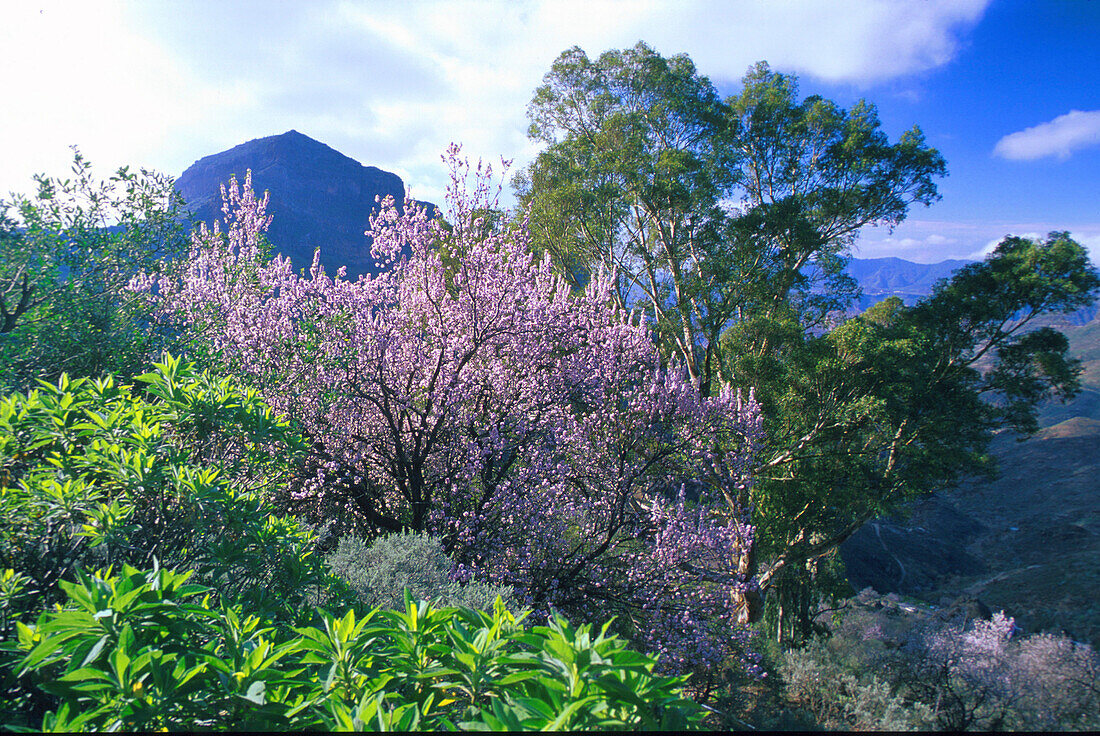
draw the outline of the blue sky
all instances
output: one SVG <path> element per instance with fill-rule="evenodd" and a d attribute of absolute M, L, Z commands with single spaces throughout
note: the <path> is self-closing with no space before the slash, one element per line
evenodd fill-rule
<path fill-rule="evenodd" d="M 125 163 L 178 175 L 194 160 L 250 139 L 296 129 L 368 164 L 399 173 L 418 198 L 441 201 L 446 176 L 438 157 L 453 139 L 473 157 L 514 159 L 518 167 L 538 151 L 526 137 L 525 106 L 559 52 L 576 43 L 592 56 L 644 40 L 665 55 L 687 52 L 723 94 L 734 94 L 748 65 L 763 58 L 777 70 L 798 74 L 804 94 L 818 93 L 847 105 L 862 97 L 874 103 L 891 138 L 917 123 L 947 160 L 950 176 L 941 183 L 942 201 L 914 211 L 897 231 L 869 230 L 856 247 L 860 257 L 896 256 L 922 262 L 977 256 L 1006 234 L 1039 234 L 1067 228 L 1100 259 L 1100 0 L 730 0 L 726 1 L 476 0 L 359 2 L 338 0 L 230 2 L 215 0 L 123 2 L 0 2 L 0 63 L 6 82 L 0 110 L 0 193 L 27 190 L 33 172 L 64 173 L 74 143 L 104 172 Z"/>

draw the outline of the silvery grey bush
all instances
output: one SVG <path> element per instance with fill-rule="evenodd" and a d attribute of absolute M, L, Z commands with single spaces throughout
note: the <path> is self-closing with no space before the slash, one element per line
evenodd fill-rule
<path fill-rule="evenodd" d="M 437 600 L 443 606 L 459 606 L 490 611 L 498 595 L 510 606 L 515 606 L 514 593 L 510 587 L 489 584 L 475 580 L 464 583 L 453 580 L 454 563 L 446 554 L 440 540 L 424 532 L 401 532 L 380 537 L 370 543 L 356 536 L 346 536 L 340 539 L 336 550 L 325 560 L 332 573 L 344 579 L 363 601 L 373 607 L 404 608 L 404 592 L 406 587 L 414 599 Z"/>

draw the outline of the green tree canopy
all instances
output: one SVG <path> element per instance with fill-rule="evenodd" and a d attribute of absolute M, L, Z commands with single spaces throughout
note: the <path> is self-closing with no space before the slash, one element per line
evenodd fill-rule
<path fill-rule="evenodd" d="M 745 76 L 742 93 L 723 102 L 685 54 L 665 59 L 641 42 L 632 49 L 606 52 L 593 63 L 579 47 L 564 52 L 556 61 L 529 106 L 530 136 L 548 145 L 516 181 L 522 203 L 529 208 L 536 247 L 549 251 L 566 274 L 574 278 L 600 268 L 616 271 L 620 280 L 619 298 L 624 306 L 642 306 L 659 334 L 705 391 L 719 378 L 731 378 L 719 359 L 719 337 L 731 322 L 765 314 L 774 317 L 793 306 L 801 323 L 814 325 L 852 296 L 855 287 L 842 273 L 849 246 L 864 225 L 897 225 L 914 202 L 928 204 L 938 197 L 933 179 L 945 173 L 943 158 L 926 144 L 918 127 L 906 132 L 896 144 L 888 142 L 872 105 L 861 101 L 849 111 L 815 95 L 799 102 L 796 79 L 758 64 Z"/>
<path fill-rule="evenodd" d="M 1007 237 L 984 262 L 972 264 L 936 286 L 931 296 L 910 308 L 894 297 L 826 332 L 806 331 L 788 312 L 787 319 L 755 318 L 735 325 L 724 333 L 722 347 L 738 386 L 751 387 L 763 405 L 768 448 L 752 496 L 755 505 L 759 552 L 766 563 L 760 583 L 766 589 L 783 575 L 814 577 L 817 562 L 831 553 L 866 521 L 959 480 L 962 474 L 992 469 L 986 451 L 994 432 L 1006 428 L 1025 435 L 1037 430 L 1036 409 L 1043 400 L 1071 397 L 1078 389 L 1079 364 L 1069 357 L 1066 337 L 1049 326 L 1033 330 L 1033 321 L 1042 314 L 1071 312 L 1093 302 L 1100 280 L 1083 247 L 1061 232 L 1041 241 Z M 756 347 L 766 339 L 772 345 L 763 355 Z"/>
<path fill-rule="evenodd" d="M 642 43 L 629 50 L 607 52 L 593 62 L 577 47 L 561 54 L 530 104 L 531 137 L 547 145 L 516 183 L 522 204 L 529 210 L 536 247 L 549 251 L 561 270 L 574 278 L 601 268 L 618 273 L 620 302 L 643 309 L 668 355 L 680 360 L 705 391 L 715 392 L 719 383 L 752 390 L 764 409 L 767 437 L 756 482 L 740 502 L 753 504 L 764 591 L 786 579 L 799 598 L 802 629 L 819 564 L 865 521 L 988 465 L 987 442 L 998 428 L 1034 432 L 1036 404 L 1049 397 L 1065 398 L 1077 390 L 1077 365 L 1066 356 L 1066 339 L 1053 329 L 1031 329 L 1040 314 L 1072 311 L 1093 301 L 1099 282 L 1083 248 L 1061 232 L 1039 241 L 1008 237 L 985 262 L 966 267 L 916 307 L 890 299 L 855 319 L 846 314 L 858 287 L 844 272 L 852 245 L 865 226 L 896 226 L 914 204 L 930 204 L 938 198 L 935 181 L 946 173 L 944 160 L 915 126 L 892 143 L 882 130 L 874 106 L 862 101 L 847 109 L 815 95 L 799 100 L 797 79 L 758 63 L 744 76 L 742 92 L 723 101 L 685 55 L 664 59 Z"/>

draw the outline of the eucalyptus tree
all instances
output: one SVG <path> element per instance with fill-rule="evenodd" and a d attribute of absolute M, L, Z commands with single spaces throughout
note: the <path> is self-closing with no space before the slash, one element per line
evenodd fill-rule
<path fill-rule="evenodd" d="M 721 333 L 733 322 L 778 313 L 795 305 L 803 325 L 817 324 L 854 292 L 842 270 L 848 249 L 861 228 L 871 225 L 896 226 L 913 203 L 928 204 L 937 198 L 934 179 L 944 173 L 943 157 L 927 146 L 918 127 L 904 133 L 896 144 L 888 142 L 872 105 L 861 102 L 848 111 L 815 95 L 798 101 L 797 80 L 758 63 L 745 77 L 742 93 L 725 101 L 685 54 L 665 59 L 641 42 L 632 49 L 605 52 L 594 62 L 578 47 L 565 51 L 554 63 L 529 105 L 530 137 L 547 145 L 516 182 L 521 201 L 529 208 L 535 247 L 550 252 L 565 272 L 576 277 L 600 268 L 617 273 L 621 306 L 642 306 L 666 345 L 678 354 L 706 393 L 718 379 L 731 379 L 718 350 Z M 769 352 L 766 339 L 756 349 Z"/>
<path fill-rule="evenodd" d="M 753 484 L 743 488 L 738 503 L 754 508 L 762 591 L 773 590 L 781 635 L 793 609 L 798 629 L 808 629 L 809 605 L 838 546 L 865 521 L 989 464 L 984 454 L 993 431 L 1002 428 L 1033 431 L 1035 407 L 1044 397 L 1072 395 L 1078 369 L 1066 355 L 1065 340 L 1053 331 L 1028 332 L 1038 314 L 1069 311 L 1094 299 L 1098 279 L 1083 249 L 1061 232 L 1044 241 L 1008 240 L 984 263 L 969 267 L 914 309 L 893 300 L 854 320 L 844 315 L 858 289 L 843 270 L 857 236 L 868 226 L 892 227 L 903 221 L 912 206 L 937 200 L 936 179 L 946 174 L 944 161 L 915 126 L 892 143 L 881 129 L 874 106 L 862 101 L 847 109 L 815 95 L 799 100 L 797 80 L 758 63 L 746 74 L 741 91 L 723 102 L 685 55 L 665 59 L 641 42 L 632 49 L 607 52 L 592 62 L 579 47 L 563 52 L 530 103 L 531 136 L 546 146 L 519 179 L 517 189 L 530 214 L 535 247 L 551 254 L 563 272 L 576 276 L 603 270 L 617 274 L 619 303 L 644 310 L 664 351 L 683 361 L 703 391 L 751 389 L 761 404 L 766 436 Z"/>
<path fill-rule="evenodd" d="M 772 71 L 763 61 L 750 69 L 743 79 L 741 92 L 727 100 L 727 134 L 736 152 L 737 206 L 726 223 L 727 258 L 737 266 L 740 283 L 733 287 L 747 296 L 737 316 L 742 322 L 748 313 L 773 315 L 792 305 L 806 326 L 819 324 L 828 312 L 848 306 L 854 285 L 842 272 L 859 231 L 869 226 L 894 227 L 904 220 L 913 204 L 929 205 L 939 198 L 934 179 L 945 175 L 945 162 L 937 151 L 927 146 L 919 126 L 904 132 L 895 144 L 883 132 L 874 106 L 862 100 L 847 110 L 815 94 L 799 101 L 797 78 Z"/>
<path fill-rule="evenodd" d="M 560 55 L 529 106 L 530 136 L 548 146 L 519 178 L 520 196 L 529 209 L 535 248 L 550 252 L 574 283 L 601 268 L 617 276 L 615 296 L 621 308 L 643 304 L 652 324 L 685 362 L 689 375 L 707 390 L 717 364 L 718 338 L 731 314 L 726 294 L 715 288 L 724 276 L 720 227 L 724 217 L 720 203 L 732 193 L 735 171 L 725 134 L 725 109 L 711 83 L 682 55 L 666 60 L 641 43 L 633 49 L 607 52 L 594 63 L 576 46 Z"/>

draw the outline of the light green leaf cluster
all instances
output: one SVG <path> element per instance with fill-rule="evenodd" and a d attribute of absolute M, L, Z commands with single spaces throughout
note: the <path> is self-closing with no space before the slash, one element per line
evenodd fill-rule
<path fill-rule="evenodd" d="M 288 630 L 269 626 L 243 606 L 214 605 L 210 589 L 187 582 L 192 575 L 156 568 L 142 571 L 124 564 L 120 572 L 79 573 L 75 583 L 62 583 L 69 604 L 41 615 L 34 626 L 19 623 L 20 672 L 58 700 L 41 725 L 44 731 L 143 730 L 204 728 L 242 730 L 517 730 L 682 729 L 699 725 L 699 708 L 680 695 L 681 679 L 655 676 L 656 658 L 629 651 L 622 639 L 555 617 L 545 626 L 528 627 L 498 599 L 492 613 L 462 608 L 440 608 L 406 597 L 404 609 L 337 616 L 316 608 L 312 625 Z"/>
<path fill-rule="evenodd" d="M 37 390 L 0 399 L 0 565 L 21 571 L 48 600 L 59 579 L 67 578 L 81 565 L 151 564 L 154 560 L 195 569 L 201 578 L 230 599 L 245 599 L 262 609 L 292 611 L 305 605 L 329 579 L 319 558 L 313 555 L 313 535 L 291 518 L 275 516 L 266 500 L 265 487 L 278 481 L 299 441 L 284 417 L 277 417 L 257 395 L 168 356 L 137 380 L 145 388 L 119 384 L 112 378 L 71 380 L 65 375 L 55 384 L 41 383 Z"/>

